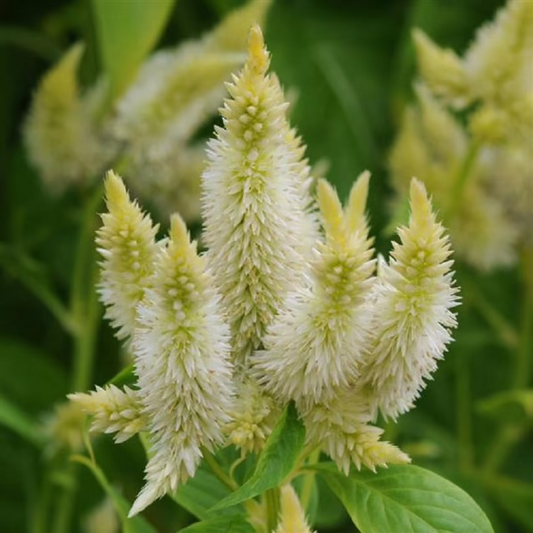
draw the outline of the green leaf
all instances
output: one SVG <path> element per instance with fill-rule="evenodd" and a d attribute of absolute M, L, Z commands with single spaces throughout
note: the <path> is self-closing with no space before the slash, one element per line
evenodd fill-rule
<path fill-rule="evenodd" d="M 43 442 L 43 438 L 33 420 L 29 417 L 15 405 L 5 398 L 0 395 L 0 424 L 10 429 L 36 446 L 41 446 Z"/>
<path fill-rule="evenodd" d="M 207 519 L 210 515 L 209 510 L 222 500 L 231 494 L 229 489 L 216 477 L 206 470 L 206 466 L 203 462 L 195 476 L 187 481 L 187 483 L 179 487 L 177 491 L 171 497 L 185 509 L 200 519 Z M 223 510 L 218 512 L 224 513 L 228 510 Z"/>
<path fill-rule="evenodd" d="M 119 0 L 92 0 L 102 65 L 109 78 L 111 87 L 111 98 L 117 97 L 126 89 L 133 79 L 140 64 L 156 43 L 165 25 L 174 5 L 174 0 L 129 1 Z"/>
<path fill-rule="evenodd" d="M 93 474 L 107 495 L 112 500 L 121 522 L 124 533 L 156 533 L 156 530 L 143 518 L 139 516 L 128 518 L 128 513 L 131 506 L 123 496 L 110 484 L 102 470 L 87 457 L 76 455 L 72 459 L 86 466 Z"/>
<path fill-rule="evenodd" d="M 493 533 L 493 529 L 485 514 L 468 494 L 452 483 L 430 471 L 412 465 L 397 465 L 382 469 L 375 473 L 369 471 L 353 472 L 347 477 L 340 473 L 334 464 L 322 464 L 315 467 L 344 505 L 355 525 L 364 533 L 456 533 Z"/>
<path fill-rule="evenodd" d="M 118 387 L 122 387 L 126 385 L 130 386 L 136 383 L 136 377 L 134 371 L 134 365 L 130 364 L 123 369 L 119 372 L 112 378 L 107 382 Z"/>
<path fill-rule="evenodd" d="M 250 479 L 240 488 L 215 506 L 212 511 L 221 509 L 241 503 L 261 494 L 267 490 L 279 486 L 292 471 L 297 464 L 304 445 L 305 437 L 305 429 L 299 419 L 294 405 L 291 403 L 284 411 L 278 423 L 267 441 L 258 461 L 256 468 Z"/>
<path fill-rule="evenodd" d="M 204 521 L 192 525 L 184 529 L 180 530 L 180 533 L 253 533 L 254 531 L 253 527 L 247 522 L 244 516 L 225 516 Z"/>

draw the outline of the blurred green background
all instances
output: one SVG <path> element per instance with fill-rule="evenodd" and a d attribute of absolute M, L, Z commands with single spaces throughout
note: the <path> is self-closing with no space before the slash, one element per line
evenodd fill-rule
<path fill-rule="evenodd" d="M 21 139 L 21 128 L 34 90 L 40 78 L 72 43 L 83 39 L 87 46 L 82 68 L 82 80 L 93 81 L 100 70 L 95 22 L 90 1 L 25 0 L 0 3 L 0 218 L 0 422 L 11 415 L 8 406 L 15 405 L 30 423 L 42 419 L 70 390 L 69 376 L 72 368 L 72 341 L 34 293 L 50 288 L 67 300 L 76 252 L 83 200 L 72 192 L 55 199 L 46 193 L 35 170 L 29 165 Z M 379 251 L 387 252 L 390 238 L 384 231 L 390 217 L 388 209 L 391 192 L 387 176 L 387 155 L 400 121 L 402 109 L 410 98 L 415 66 L 409 32 L 414 25 L 422 28 L 438 43 L 462 51 L 478 26 L 504 4 L 498 0 L 275 0 L 267 21 L 266 40 L 272 55 L 272 67 L 286 87 L 299 95 L 291 118 L 307 145 L 312 164 L 324 159 L 329 165 L 328 178 L 345 197 L 355 177 L 365 168 L 371 171 L 370 213 Z M 533 441 L 530 430 L 503 466 L 502 474 L 485 480 L 462 468 L 465 456 L 474 455 L 474 463 L 485 455 L 499 419 L 521 421 L 527 415 L 519 406 L 483 401 L 505 389 L 509 380 L 511 355 L 488 326 L 482 310 L 484 300 L 497 302 L 500 311 L 510 323 L 518 322 L 520 291 L 517 272 L 511 270 L 480 276 L 468 268 L 458 265 L 458 283 L 476 288 L 464 293 L 455 343 L 415 410 L 402 418 L 397 426 L 387 428 L 388 436 L 412 454 L 414 462 L 431 468 L 467 489 L 488 514 L 499 533 L 533 531 Z M 0 532 L 9 533 L 31 531 L 40 486 L 50 465 L 37 442 L 0 425 Z M 177 0 L 157 47 L 171 46 L 204 33 L 232 8 L 243 3 L 236 0 Z M 136 439 L 117 447 L 106 437 L 97 441 L 98 460 L 111 478 L 130 499 L 141 484 L 144 454 Z M 92 381 L 102 385 L 121 369 L 120 347 L 107 323 L 101 322 Z M 89 472 L 80 469 L 72 531 L 81 531 L 81 518 L 103 495 Z M 319 531 L 353 532 L 333 496 L 325 492 L 318 516 Z M 175 531 L 192 519 L 165 500 L 151 507 L 147 515 L 163 531 Z M 475 420 L 466 439 L 459 429 L 465 415 Z M 59 472 L 53 482 L 59 485 L 73 481 Z"/>

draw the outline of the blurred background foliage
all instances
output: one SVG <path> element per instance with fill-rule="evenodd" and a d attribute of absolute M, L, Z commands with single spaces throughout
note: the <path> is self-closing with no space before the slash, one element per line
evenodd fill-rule
<path fill-rule="evenodd" d="M 0 529 L 3 533 L 37 532 L 44 490 L 51 496 L 64 485 L 75 500 L 73 523 L 64 531 L 81 531 L 83 516 L 103 498 L 97 483 L 86 469 L 78 468 L 74 478 L 53 463 L 65 458 L 47 459 L 54 452 L 43 448 L 43 436 L 34 428 L 72 388 L 72 341 L 42 300 L 54 306 L 52 294 L 68 299 L 86 197 L 73 191 L 57 199 L 47 195 L 35 170 L 29 164 L 21 140 L 21 129 L 31 97 L 41 76 L 73 42 L 84 40 L 87 49 L 82 64 L 82 79 L 91 83 L 105 65 L 120 69 L 113 89 L 119 92 L 150 47 L 170 46 L 208 31 L 226 12 L 243 3 L 239 0 L 184 0 L 159 2 L 162 32 L 155 31 L 130 47 L 131 34 L 120 35 L 106 44 L 98 32 L 95 6 L 111 1 L 24 0 L 0 4 L 0 152 L 0 422 Z M 413 26 L 421 27 L 439 44 L 463 51 L 477 27 L 503 5 L 502 0 L 275 0 L 267 20 L 266 39 L 272 54 L 272 69 L 296 98 L 291 118 L 307 145 L 311 162 L 328 161 L 328 178 L 345 197 L 358 173 L 367 168 L 374 174 L 369 198 L 372 223 L 380 252 L 388 251 L 390 238 L 384 231 L 390 218 L 389 207 L 391 192 L 387 176 L 387 156 L 404 108 L 411 97 L 415 65 L 410 33 Z M 521 294 L 518 271 L 506 269 L 481 276 L 469 268 L 459 264 L 457 277 L 464 294 L 455 343 L 415 410 L 402 418 L 398 425 L 387 427 L 388 436 L 412 455 L 414 462 L 431 468 L 467 489 L 486 511 L 499 533 L 533 532 L 533 441 L 530 429 L 533 416 L 533 398 L 518 392 L 506 393 L 513 373 L 512 347 L 514 331 L 506 326 L 519 322 Z M 97 440 L 97 456 L 109 479 L 130 499 L 142 479 L 143 451 L 136 439 L 117 447 L 106 437 Z M 103 384 L 122 368 L 121 350 L 107 323 L 99 327 L 92 383 Z M 320 531 L 350 532 L 346 515 L 323 486 L 316 524 Z M 484 462 L 501 421 L 505 421 L 505 437 L 512 443 L 523 437 L 496 472 L 481 475 L 475 467 Z M 193 518 L 163 499 L 146 514 L 161 531 L 175 531 Z M 486 302 L 496 302 L 500 315 L 493 316 Z M 124 26 L 146 23 L 133 17 Z M 504 318 L 496 334 L 491 324 Z M 123 7 L 137 3 L 115 2 Z"/>

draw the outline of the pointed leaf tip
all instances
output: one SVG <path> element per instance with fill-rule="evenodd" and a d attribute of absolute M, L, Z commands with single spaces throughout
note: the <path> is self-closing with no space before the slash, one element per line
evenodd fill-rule
<path fill-rule="evenodd" d="M 250 30 L 248 42 L 249 64 L 253 71 L 259 74 L 265 73 L 269 64 L 269 55 L 266 49 L 262 30 L 258 24 L 253 24 Z"/>

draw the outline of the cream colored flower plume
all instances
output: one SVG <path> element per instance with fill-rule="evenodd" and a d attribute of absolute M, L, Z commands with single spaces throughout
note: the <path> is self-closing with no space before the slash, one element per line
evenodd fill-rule
<path fill-rule="evenodd" d="M 210 142 L 208 152 L 208 166 L 203 175 L 203 189 L 204 239 L 209 248 L 208 256 L 231 328 L 233 355 L 236 362 L 243 364 L 253 351 L 259 347 L 266 331 L 281 303 L 290 290 L 301 283 L 306 274 L 306 255 L 310 253 L 312 242 L 304 236 L 309 233 L 309 214 L 305 209 L 307 203 L 302 194 L 300 170 L 295 163 L 301 155 L 289 135 L 289 128 L 285 115 L 286 105 L 277 78 L 267 75 L 269 56 L 265 48 L 261 31 L 258 26 L 253 26 L 250 35 L 248 59 L 242 71 L 228 87 L 231 96 L 220 111 L 224 119 L 224 129 L 218 127 L 216 139 Z"/>
<path fill-rule="evenodd" d="M 352 464 L 359 470 L 364 466 L 373 471 L 378 467 L 385 467 L 389 464 L 401 464 L 410 462 L 410 458 L 398 448 L 390 443 L 379 440 L 383 433 L 382 429 L 368 424 L 372 420 L 371 405 L 371 398 L 361 391 L 356 389 L 344 391 L 331 400 L 317 404 L 310 402 L 299 402 L 298 409 L 306 428 L 307 445 L 320 446 L 321 450 L 331 457 L 341 471 L 348 475 Z"/>
<path fill-rule="evenodd" d="M 368 386 L 373 403 L 385 417 L 393 419 L 412 408 L 414 402 L 437 367 L 437 361 L 443 357 L 448 343 L 452 340 L 451 331 L 456 325 L 455 314 L 450 310 L 458 304 L 457 290 L 453 285 L 450 256 L 450 244 L 443 227 L 436 221 L 424 185 L 413 178 L 410 195 L 411 215 L 409 225 L 398 230 L 402 244 L 395 243 L 389 266 L 384 264 L 379 280 L 372 328 L 374 339 L 370 344 L 366 368 L 361 371 Z"/>
<path fill-rule="evenodd" d="M 195 157 L 197 152 L 204 149 L 203 143 L 197 147 L 190 141 L 200 127 L 214 115 L 225 94 L 224 83 L 245 60 L 246 36 L 252 22 L 263 22 L 271 0 L 254 0 L 232 12 L 209 33 L 199 39 L 180 44 L 177 48 L 158 51 L 145 62 L 130 89 L 117 104 L 116 116 L 110 127 L 111 132 L 125 147 L 121 168 L 128 177 L 127 182 L 139 196 L 150 200 L 165 217 L 177 210 L 187 220 L 199 219 L 200 176 L 204 168 L 203 159 Z"/>
<path fill-rule="evenodd" d="M 132 335 L 135 326 L 137 306 L 144 296 L 145 289 L 149 286 L 158 246 L 154 240 L 159 226 L 154 226 L 149 216 L 144 214 L 136 202 L 132 202 L 121 179 L 111 171 L 106 174 L 105 187 L 108 212 L 102 215 L 103 224 L 97 233 L 96 242 L 103 259 L 100 264 L 101 268 L 101 281 L 98 288 L 101 299 L 106 307 L 106 316 L 117 330 L 116 336 L 122 340 Z"/>
<path fill-rule="evenodd" d="M 102 388 L 97 386 L 95 391 L 88 394 L 80 393 L 71 394 L 67 397 L 84 412 L 92 417 L 91 431 L 102 433 L 116 433 L 114 439 L 116 443 L 122 443 L 146 428 L 147 420 L 142 412 L 142 408 L 137 391 L 131 389 L 127 386 L 122 389 L 112 385 Z"/>
<path fill-rule="evenodd" d="M 229 361 L 228 329 L 220 317 L 219 298 L 212 288 L 212 277 L 205 267 L 205 259 L 197 255 L 195 243 L 190 242 L 184 222 L 177 215 L 172 218 L 169 240 L 156 257 L 155 268 L 151 285 L 138 309 L 138 320 L 133 339 L 135 366 L 139 389 L 138 394 L 147 420 L 150 443 L 149 459 L 145 472 L 146 483 L 133 505 L 129 516 L 135 515 L 156 499 L 173 490 L 194 475 L 202 456 L 202 449 L 211 450 L 223 441 L 222 429 L 228 422 L 233 394 L 232 367 Z"/>
<path fill-rule="evenodd" d="M 111 153 L 109 141 L 105 143 L 97 130 L 95 112 L 94 91 L 81 96 L 77 78 L 77 72 L 83 52 L 83 45 L 77 44 L 72 47 L 51 70 L 46 73 L 36 90 L 24 128 L 24 137 L 30 160 L 40 172 L 45 185 L 53 192 L 60 193 L 71 185 L 86 186 L 105 167 Z"/>
<path fill-rule="evenodd" d="M 256 353 L 253 359 L 254 372 L 267 392 L 279 400 L 285 402 L 307 398 L 319 402 L 336 395 L 338 391 L 348 386 L 356 380 L 369 338 L 369 311 L 364 302 L 371 287 L 374 268 L 371 244 L 364 212 L 368 188 L 369 172 L 361 175 L 352 190 L 348 204 L 344 211 L 335 191 L 325 180 L 318 182 L 318 199 L 327 238 L 319 244 L 316 258 L 313 262 L 312 282 L 310 287 L 302 286 L 296 292 L 289 294 L 280 312 L 268 329 L 264 342 L 265 349 Z"/>
<path fill-rule="evenodd" d="M 278 526 L 274 533 L 313 533 L 309 526 L 305 516 L 305 514 L 294 488 L 289 483 L 280 488 L 280 507 L 281 507 Z"/>

